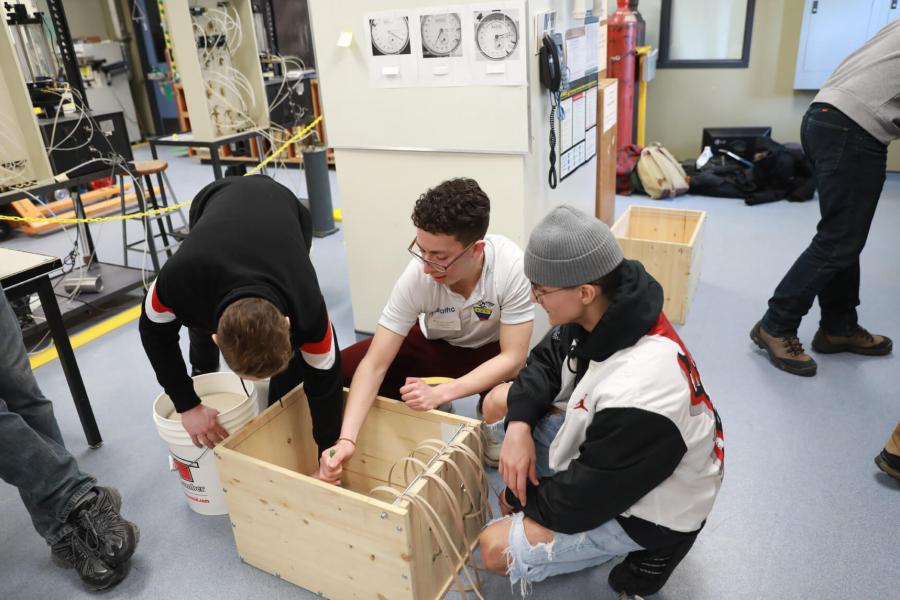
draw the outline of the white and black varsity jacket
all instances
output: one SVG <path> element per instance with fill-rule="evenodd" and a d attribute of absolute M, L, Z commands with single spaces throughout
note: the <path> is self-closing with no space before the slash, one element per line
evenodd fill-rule
<path fill-rule="evenodd" d="M 524 421 L 534 426 L 553 405 L 565 411 L 565 420 L 550 448 L 549 462 L 556 475 L 541 479 L 538 486 L 529 485 L 524 513 L 547 528 L 564 533 L 576 533 L 592 529 L 615 517 L 635 541 L 646 548 L 666 546 L 700 530 L 711 510 L 723 478 L 724 442 L 721 423 L 701 382 L 694 361 L 662 311 L 662 288 L 637 261 L 624 261 L 622 279 L 611 306 L 591 333 L 572 323 L 554 328 L 530 353 L 527 365 L 520 373 L 508 393 L 508 421 Z M 509 489 L 505 497 L 515 506 L 521 506 Z"/>

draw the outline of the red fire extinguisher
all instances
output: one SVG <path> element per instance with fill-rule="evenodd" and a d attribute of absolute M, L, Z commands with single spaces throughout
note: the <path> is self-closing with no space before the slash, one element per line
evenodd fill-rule
<path fill-rule="evenodd" d="M 610 19 L 608 25 L 609 44 L 608 51 L 608 76 L 618 80 L 617 139 L 617 147 L 621 148 L 633 143 L 634 94 L 636 81 L 636 51 L 640 26 L 640 22 L 635 14 L 629 7 L 629 0 L 617 0 L 617 9 Z"/>

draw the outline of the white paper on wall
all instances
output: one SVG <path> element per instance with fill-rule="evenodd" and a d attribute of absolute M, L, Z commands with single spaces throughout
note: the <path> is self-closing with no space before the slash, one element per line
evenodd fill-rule
<path fill-rule="evenodd" d="M 617 119 L 617 99 L 618 89 L 617 85 L 611 85 L 603 89 L 603 100 L 604 106 L 603 113 L 603 133 L 616 125 Z"/>
<path fill-rule="evenodd" d="M 571 121 L 572 133 L 572 139 L 574 145 L 584 140 L 585 130 L 585 93 L 576 94 L 572 99 L 572 117 Z"/>
<path fill-rule="evenodd" d="M 585 22 L 585 70 L 586 74 L 591 74 L 595 73 L 599 70 L 600 46 L 600 23 L 597 21 Z"/>
<path fill-rule="evenodd" d="M 559 121 L 561 152 L 567 151 L 573 145 L 573 140 L 572 99 L 565 99 L 560 102 Z"/>
<path fill-rule="evenodd" d="M 431 7 L 418 11 L 413 18 L 419 30 L 420 45 L 417 49 L 418 69 L 418 84 L 424 86 L 455 86 L 466 85 L 471 82 L 471 71 L 469 67 L 469 57 L 474 49 L 473 38 L 466 34 L 473 30 L 471 10 L 465 5 L 450 5 L 439 7 Z"/>
<path fill-rule="evenodd" d="M 471 83 L 481 85 L 502 85 L 521 86 L 527 83 L 526 61 L 527 31 L 527 16 L 524 0 L 510 1 L 468 5 L 467 10 L 471 25 L 463 31 L 463 37 L 468 36 L 472 43 L 472 51 L 468 57 Z"/>
<path fill-rule="evenodd" d="M 365 50 L 368 60 L 371 87 L 382 88 L 395 88 L 416 85 L 418 78 L 416 48 L 421 44 L 419 30 L 415 23 L 415 15 L 408 11 L 384 11 L 365 15 L 363 26 L 366 38 Z"/>
<path fill-rule="evenodd" d="M 585 28 L 569 29 L 566 33 L 565 46 L 565 55 L 566 67 L 568 71 L 568 81 L 573 82 L 578 80 L 585 76 L 586 70 L 585 57 L 586 59 L 586 43 Z"/>
<path fill-rule="evenodd" d="M 597 106 L 597 87 L 595 86 L 588 89 L 585 93 L 585 128 L 587 129 L 592 127 L 596 124 Z"/>
<path fill-rule="evenodd" d="M 566 152 L 561 155 L 560 168 L 560 173 L 559 175 L 560 179 L 564 179 L 572 170 L 571 162 L 572 154 L 572 150 Z"/>
<path fill-rule="evenodd" d="M 596 143 L 597 129 L 596 127 L 592 127 L 585 132 L 585 156 L 586 160 L 591 158 L 596 155 Z"/>

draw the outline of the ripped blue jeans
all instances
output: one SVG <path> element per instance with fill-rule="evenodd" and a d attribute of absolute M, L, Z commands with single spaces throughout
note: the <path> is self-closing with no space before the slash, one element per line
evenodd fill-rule
<path fill-rule="evenodd" d="M 526 538 L 524 526 L 524 514 L 520 512 L 505 518 L 511 520 L 507 552 L 509 564 L 508 573 L 512 586 L 519 582 L 524 596 L 530 583 L 541 581 L 552 576 L 574 572 L 600 565 L 614 558 L 643 548 L 632 539 L 614 518 L 594 529 L 576 534 L 555 533 L 553 542 L 533 545 Z M 549 447 L 563 423 L 564 414 L 547 414 L 533 429 L 536 453 L 536 470 L 539 478 L 551 476 L 555 473 L 549 466 Z M 504 425 L 501 421 L 487 426 L 493 436 L 502 441 L 505 435 Z"/>

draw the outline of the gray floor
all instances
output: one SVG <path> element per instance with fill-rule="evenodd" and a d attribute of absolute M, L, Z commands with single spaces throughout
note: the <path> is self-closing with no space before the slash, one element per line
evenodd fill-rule
<path fill-rule="evenodd" d="M 896 598 L 897 540 L 900 527 L 900 486 L 876 470 L 872 462 L 900 415 L 896 394 L 900 379 L 896 358 L 819 356 L 820 372 L 814 379 L 802 379 L 774 370 L 748 340 L 748 331 L 763 312 L 768 294 L 813 233 L 818 205 L 779 203 L 748 208 L 739 200 L 683 197 L 665 205 L 708 210 L 708 221 L 701 283 L 682 335 L 697 361 L 706 386 L 723 419 L 726 435 L 726 478 L 718 502 L 700 539 L 658 599 Z M 120 488 L 125 499 L 124 513 L 142 527 L 142 540 L 129 578 L 105 598 L 313 598 L 312 594 L 239 562 L 227 518 L 198 516 L 187 508 L 173 475 L 167 471 L 166 450 L 150 419 L 150 403 L 159 390 L 140 347 L 136 324 L 130 324 L 76 351 L 105 441 L 101 450 L 87 449 L 58 362 L 41 367 L 36 373 L 46 395 L 57 400 L 57 415 L 67 442 L 83 469 Z M 55 599 L 87 597 L 71 572 L 58 571 L 50 562 L 46 548 L 34 532 L 13 488 L 0 485 L 0 548 L 0 599 Z M 890 176 L 864 255 L 861 322 L 872 330 L 900 336 L 896 297 L 900 296 L 900 256 L 895 228 L 900 219 L 900 176 Z M 314 257 L 329 308 L 342 340 L 353 339 L 343 244 L 340 234 L 316 242 Z M 615 597 L 605 583 L 609 565 L 534 585 L 532 598 L 606 599 Z M 178 194 L 187 199 L 210 178 L 210 169 L 173 158 L 171 171 Z M 8 246 L 52 252 L 62 251 L 67 245 L 59 235 L 35 240 L 16 238 Z M 488 576 L 483 591 L 487 598 L 516 598 L 505 579 Z M 118 229 L 102 234 L 100 248 L 108 261 L 121 255 Z M 817 307 L 801 327 L 801 338 L 808 343 L 817 327 Z M 617 213 L 630 203 L 653 204 L 649 199 L 618 199 Z M 292 187 L 302 184 L 301 172 L 291 171 Z"/>

